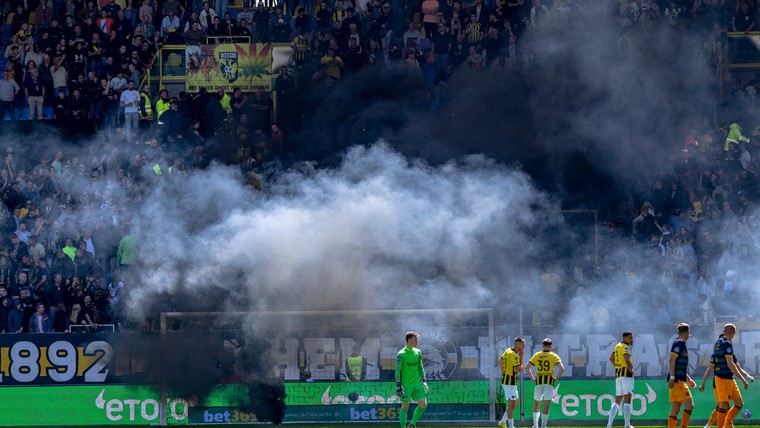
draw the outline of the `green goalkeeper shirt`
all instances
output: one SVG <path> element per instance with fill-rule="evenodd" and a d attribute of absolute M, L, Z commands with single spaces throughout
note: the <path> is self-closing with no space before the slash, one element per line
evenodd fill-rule
<path fill-rule="evenodd" d="M 422 352 L 416 348 L 405 347 L 397 353 L 395 372 L 395 378 L 396 382 L 400 382 L 404 388 L 411 388 L 420 385 L 425 376 L 422 361 Z"/>

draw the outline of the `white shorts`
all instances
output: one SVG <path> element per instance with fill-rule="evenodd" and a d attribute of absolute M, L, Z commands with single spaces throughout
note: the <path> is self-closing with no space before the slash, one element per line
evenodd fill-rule
<path fill-rule="evenodd" d="M 504 391 L 504 395 L 506 400 L 516 400 L 520 397 L 519 396 L 518 390 L 516 385 L 502 385 Z"/>
<path fill-rule="evenodd" d="M 634 387 L 634 377 L 616 377 L 615 382 L 616 396 L 621 396 L 633 393 Z"/>
<path fill-rule="evenodd" d="M 534 400 L 552 400 L 554 393 L 554 389 L 552 385 L 546 384 L 542 384 L 540 385 L 536 385 L 534 391 Z"/>

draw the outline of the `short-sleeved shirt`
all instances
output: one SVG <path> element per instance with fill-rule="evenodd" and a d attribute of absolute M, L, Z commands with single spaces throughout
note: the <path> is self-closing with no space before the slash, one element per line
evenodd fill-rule
<path fill-rule="evenodd" d="M 505 369 L 502 378 L 502 384 L 507 385 L 516 385 L 517 373 L 519 367 L 521 362 L 519 353 L 512 348 L 507 348 L 504 352 L 501 357 L 504 362 Z"/>
<path fill-rule="evenodd" d="M 735 357 L 731 341 L 724 337 L 721 337 L 715 342 L 713 355 L 715 367 L 714 372 L 716 377 L 730 380 L 733 379 L 733 374 L 729 368 L 726 359 Z"/>
<path fill-rule="evenodd" d="M 13 101 L 16 94 L 20 89 L 17 83 L 12 79 L 0 79 L 0 101 Z"/>
<path fill-rule="evenodd" d="M 549 351 L 540 351 L 533 355 L 529 361 L 533 365 L 536 367 L 536 384 L 554 384 L 553 374 L 555 366 L 561 362 L 560 358 L 556 353 Z"/>
<path fill-rule="evenodd" d="M 630 345 L 623 342 L 619 342 L 615 347 L 613 351 L 615 372 L 615 377 L 633 377 L 634 373 L 629 369 L 625 359 L 625 355 L 628 355 L 629 360 L 633 365 L 631 356 Z"/>
<path fill-rule="evenodd" d="M 140 97 L 139 93 L 135 90 L 125 90 L 121 93 L 120 100 L 125 103 L 124 112 L 127 113 L 136 113 L 138 112 Z M 134 105 L 130 105 L 131 102 Z"/>
<path fill-rule="evenodd" d="M 676 357 L 674 373 L 674 381 L 678 382 L 687 380 L 688 360 L 688 352 L 686 344 L 681 338 L 677 338 L 674 342 L 671 348 L 671 355 L 675 355 Z M 668 380 L 670 377 L 668 373 Z"/>
<path fill-rule="evenodd" d="M 754 21 L 754 18 L 752 12 L 745 13 L 739 9 L 734 15 L 736 29 L 741 32 L 746 31 L 751 25 Z"/>

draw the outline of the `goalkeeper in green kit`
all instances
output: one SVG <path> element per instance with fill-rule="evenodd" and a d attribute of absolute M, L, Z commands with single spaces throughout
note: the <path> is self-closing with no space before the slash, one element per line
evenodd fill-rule
<path fill-rule="evenodd" d="M 415 332 L 406 332 L 406 346 L 398 352 L 395 369 L 396 393 L 401 399 L 401 408 L 399 412 L 400 428 L 416 428 L 416 425 L 427 407 L 426 397 L 429 390 L 425 380 L 425 376 L 422 361 L 422 352 L 416 348 L 419 338 L 419 334 Z M 408 410 L 411 399 L 417 403 L 417 407 L 414 412 L 410 424 L 406 424 Z"/>

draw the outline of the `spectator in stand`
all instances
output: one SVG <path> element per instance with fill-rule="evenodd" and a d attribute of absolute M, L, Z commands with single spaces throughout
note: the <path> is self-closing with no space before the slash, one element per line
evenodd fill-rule
<path fill-rule="evenodd" d="M 407 31 L 403 34 L 403 46 L 409 46 L 409 42 L 414 42 L 415 46 L 419 43 L 419 40 L 421 40 L 422 36 L 420 32 L 417 28 L 414 22 L 409 22 Z"/>
<path fill-rule="evenodd" d="M 252 101 L 251 102 L 251 121 L 254 129 L 259 128 L 266 130 L 270 129 L 271 125 L 273 106 L 273 102 L 269 95 L 263 87 L 258 88 Z"/>
<path fill-rule="evenodd" d="M 150 14 L 142 15 L 141 21 L 135 29 L 135 35 L 140 35 L 147 39 L 151 39 L 156 30 L 154 25 L 152 23 L 152 19 Z"/>
<path fill-rule="evenodd" d="M 120 102 L 124 111 L 125 131 L 126 137 L 128 142 L 133 142 L 138 130 L 138 124 L 139 120 L 138 113 L 141 97 L 138 91 L 134 90 L 134 81 L 130 80 L 127 84 L 127 88 L 120 94 Z"/>
<path fill-rule="evenodd" d="M 69 100 L 64 89 L 58 90 L 58 95 L 53 101 L 53 111 L 55 114 L 55 119 L 61 123 L 65 122 L 68 117 L 69 109 Z"/>
<path fill-rule="evenodd" d="M 221 39 L 224 35 L 224 30 L 219 17 L 215 16 L 212 20 L 212 22 L 206 30 L 208 37 L 215 37 L 214 43 L 222 43 Z"/>
<path fill-rule="evenodd" d="M 241 115 L 246 114 L 249 110 L 248 103 L 249 99 L 248 95 L 244 95 L 240 87 L 234 87 L 233 94 L 230 100 L 231 111 L 233 119 L 239 121 Z"/>
<path fill-rule="evenodd" d="M 316 15 L 316 23 L 317 29 L 326 32 L 332 27 L 331 23 L 332 19 L 332 13 L 329 9 L 326 1 L 322 0 Z"/>
<path fill-rule="evenodd" d="M 233 28 L 233 40 L 237 43 L 250 43 L 253 39 L 253 35 L 249 30 L 243 18 L 238 17 L 235 25 Z"/>
<path fill-rule="evenodd" d="M 177 99 L 171 99 L 170 104 L 170 109 L 162 114 L 161 119 L 163 123 L 161 127 L 161 135 L 163 143 L 169 143 L 174 144 L 182 137 L 186 128 L 183 126 L 184 120 L 178 111 L 178 103 Z"/>
<path fill-rule="evenodd" d="M 43 54 L 39 44 L 35 43 L 33 46 L 32 51 L 26 53 L 24 61 L 27 65 L 29 62 L 33 62 L 38 67 L 43 61 Z"/>
<path fill-rule="evenodd" d="M 288 37 L 291 31 L 290 28 L 289 18 L 284 15 L 282 7 L 279 6 L 275 8 L 275 14 L 270 19 L 269 27 L 271 34 L 271 41 L 277 43 L 284 43 L 288 41 Z"/>
<path fill-rule="evenodd" d="M 84 87 L 83 91 L 85 95 L 90 102 L 90 108 L 89 117 L 93 119 L 100 119 L 100 113 L 102 109 L 101 107 L 100 82 L 95 72 L 91 71 L 87 73 L 87 79 L 84 83 Z"/>
<path fill-rule="evenodd" d="M 15 98 L 20 93 L 20 87 L 14 79 L 10 78 L 8 72 L 3 72 L 2 79 L 0 79 L 0 121 L 2 121 L 6 113 L 7 112 L 11 120 L 16 120 Z"/>
<path fill-rule="evenodd" d="M 278 107 L 278 113 L 277 117 L 282 121 L 291 121 L 295 114 L 296 93 L 295 92 L 295 81 L 289 74 L 287 66 L 282 66 L 280 69 L 280 74 L 275 80 L 274 89 L 277 93 Z"/>
<path fill-rule="evenodd" d="M 29 119 L 43 119 L 43 105 L 45 94 L 45 87 L 42 80 L 39 76 L 39 72 L 37 68 L 32 68 L 30 76 L 25 82 L 24 85 L 25 96 L 26 95 L 29 107 Z"/>
<path fill-rule="evenodd" d="M 99 30 L 103 34 L 110 34 L 112 27 L 113 27 L 114 19 L 108 15 L 106 10 L 101 10 L 99 18 L 95 22 L 95 24 Z"/>
<path fill-rule="evenodd" d="M 169 9 L 167 15 L 163 18 L 161 26 L 161 32 L 162 36 L 166 39 L 167 43 L 172 44 L 179 44 L 179 40 L 180 22 L 179 18 L 175 15 L 172 9 Z M 166 2 L 164 5 L 166 6 Z"/>
<path fill-rule="evenodd" d="M 364 59 L 365 57 L 364 52 L 357 42 L 356 38 L 351 37 L 347 40 L 349 40 L 349 45 L 346 51 L 345 56 L 345 69 L 347 73 L 354 73 L 359 71 L 364 65 Z"/>
<path fill-rule="evenodd" d="M 421 5 L 421 10 L 423 17 L 423 27 L 425 31 L 425 37 L 430 39 L 435 32 L 439 21 L 440 4 L 439 4 L 438 0 L 424 0 Z"/>
<path fill-rule="evenodd" d="M 477 15 L 474 13 L 470 15 L 470 20 L 467 24 L 465 31 L 467 41 L 470 45 L 474 45 L 480 42 L 482 38 L 483 34 L 482 25 L 478 20 Z"/>
<path fill-rule="evenodd" d="M 283 133 L 277 124 L 273 123 L 271 126 L 271 137 L 269 142 L 269 146 L 273 154 L 280 156 L 284 154 L 286 149 L 285 142 L 285 137 Z"/>
<path fill-rule="evenodd" d="M 45 286 L 44 291 L 46 303 L 50 306 L 50 315 L 54 318 L 58 309 L 58 305 L 64 303 L 67 298 L 68 289 L 67 284 L 64 284 L 64 280 L 61 273 L 56 273 L 53 277 L 51 283 Z"/>
<path fill-rule="evenodd" d="M 437 25 L 437 31 L 433 34 L 431 39 L 432 45 L 432 51 L 434 59 L 436 71 L 436 75 L 445 71 L 448 63 L 448 56 L 452 49 L 453 39 L 447 29 L 445 24 L 442 22 Z"/>
<path fill-rule="evenodd" d="M 734 14 L 731 19 L 732 32 L 742 32 L 746 34 L 755 29 L 756 25 L 755 13 L 750 8 L 748 1 L 741 1 L 739 8 Z"/>
<path fill-rule="evenodd" d="M 57 56 L 53 58 L 53 67 L 51 71 L 53 81 L 53 85 L 55 93 L 62 91 L 68 96 L 69 93 L 68 88 L 68 77 L 69 75 L 66 66 L 64 62 L 65 58 L 65 54 L 64 56 Z"/>
<path fill-rule="evenodd" d="M 185 42 L 189 45 L 200 45 L 206 43 L 206 34 L 201 27 L 200 23 L 196 21 L 192 23 L 189 30 L 185 34 Z"/>
<path fill-rule="evenodd" d="M 93 302 L 93 298 L 90 294 L 86 294 L 83 298 L 83 303 L 80 314 L 82 320 L 80 324 L 87 326 L 91 330 L 97 330 L 100 319 L 100 314 L 96 306 Z"/>
<path fill-rule="evenodd" d="M 228 10 L 229 4 L 229 0 L 215 0 L 215 9 L 217 13 L 217 15 L 222 15 Z"/>
<path fill-rule="evenodd" d="M 292 57 L 295 62 L 296 66 L 299 70 L 302 69 L 307 62 L 310 56 L 309 53 L 309 29 L 300 30 L 300 34 L 292 41 L 290 46 L 292 50 Z"/>
<path fill-rule="evenodd" d="M 116 14 L 116 16 L 112 25 L 112 30 L 116 32 L 117 37 L 121 40 L 127 40 L 134 33 L 133 25 L 130 18 L 125 14 L 125 9 L 119 9 Z"/>
<path fill-rule="evenodd" d="M 22 301 L 18 299 L 14 299 L 12 303 L 13 308 L 8 315 L 7 328 L 7 333 L 22 333 L 24 330 L 24 326 L 23 322 L 24 318 L 24 309 Z"/>
<path fill-rule="evenodd" d="M 60 333 L 68 332 L 69 324 L 69 316 L 67 312 L 66 305 L 61 303 L 57 306 L 57 310 L 54 316 L 51 316 L 52 320 L 52 324 L 53 332 Z"/>
<path fill-rule="evenodd" d="M 68 119 L 79 120 L 86 119 L 89 111 L 88 101 L 82 95 L 79 89 L 74 89 L 68 103 Z"/>
<path fill-rule="evenodd" d="M 549 10 L 547 6 L 543 4 L 542 0 L 532 0 L 533 6 L 530 10 L 530 24 L 532 28 L 538 28 L 542 27 L 549 16 Z"/>
<path fill-rule="evenodd" d="M 299 34 L 303 34 L 305 32 L 310 35 L 311 31 L 311 14 L 307 15 L 304 8 L 299 8 L 297 16 L 294 21 L 294 26 L 296 30 L 297 30 Z"/>
<path fill-rule="evenodd" d="M 12 310 L 11 301 L 9 296 L 7 296 L 7 291 L 5 292 L 6 296 L 0 297 L 0 333 L 10 333 L 8 329 L 8 322 L 9 316 Z"/>
<path fill-rule="evenodd" d="M 376 38 L 373 37 L 369 39 L 368 46 L 366 53 L 367 58 L 365 63 L 369 65 L 374 65 L 381 64 L 386 62 L 384 54 L 379 42 Z"/>
<path fill-rule="evenodd" d="M 234 34 L 235 26 L 235 22 L 233 21 L 229 12 L 224 12 L 222 22 L 221 22 L 223 34 L 221 35 L 225 36 L 225 41 L 229 42 Z"/>
<path fill-rule="evenodd" d="M 28 331 L 31 333 L 48 333 L 53 331 L 52 323 L 52 319 L 45 311 L 45 305 L 42 303 L 38 303 L 34 306 L 36 307 L 36 311 L 32 317 L 30 318 L 30 322 Z"/>
<path fill-rule="evenodd" d="M 136 83 L 137 84 L 142 81 L 142 75 L 134 63 L 130 62 L 127 67 L 128 73 L 126 77 L 129 83 L 129 81 L 131 81 Z"/>
<path fill-rule="evenodd" d="M 214 21 L 214 18 L 218 16 L 215 10 L 209 7 L 209 3 L 205 0 L 203 3 L 201 12 L 199 14 L 199 19 L 200 25 L 202 30 L 207 31 Z"/>
<path fill-rule="evenodd" d="M 257 43 L 261 43 L 269 41 L 269 27 L 270 15 L 268 10 L 264 8 L 263 2 L 258 2 L 256 10 L 253 15 L 253 19 L 255 31 L 255 40 Z"/>
<path fill-rule="evenodd" d="M 127 88 L 127 80 L 124 76 L 124 74 L 122 71 L 118 71 L 115 77 L 109 82 L 109 86 L 120 95 L 123 90 Z"/>
<path fill-rule="evenodd" d="M 253 35 L 254 31 L 253 19 L 254 13 L 250 9 L 247 2 L 243 2 L 243 6 L 242 10 L 239 10 L 236 17 L 240 25 L 242 19 L 242 24 L 248 31 L 251 36 Z"/>

